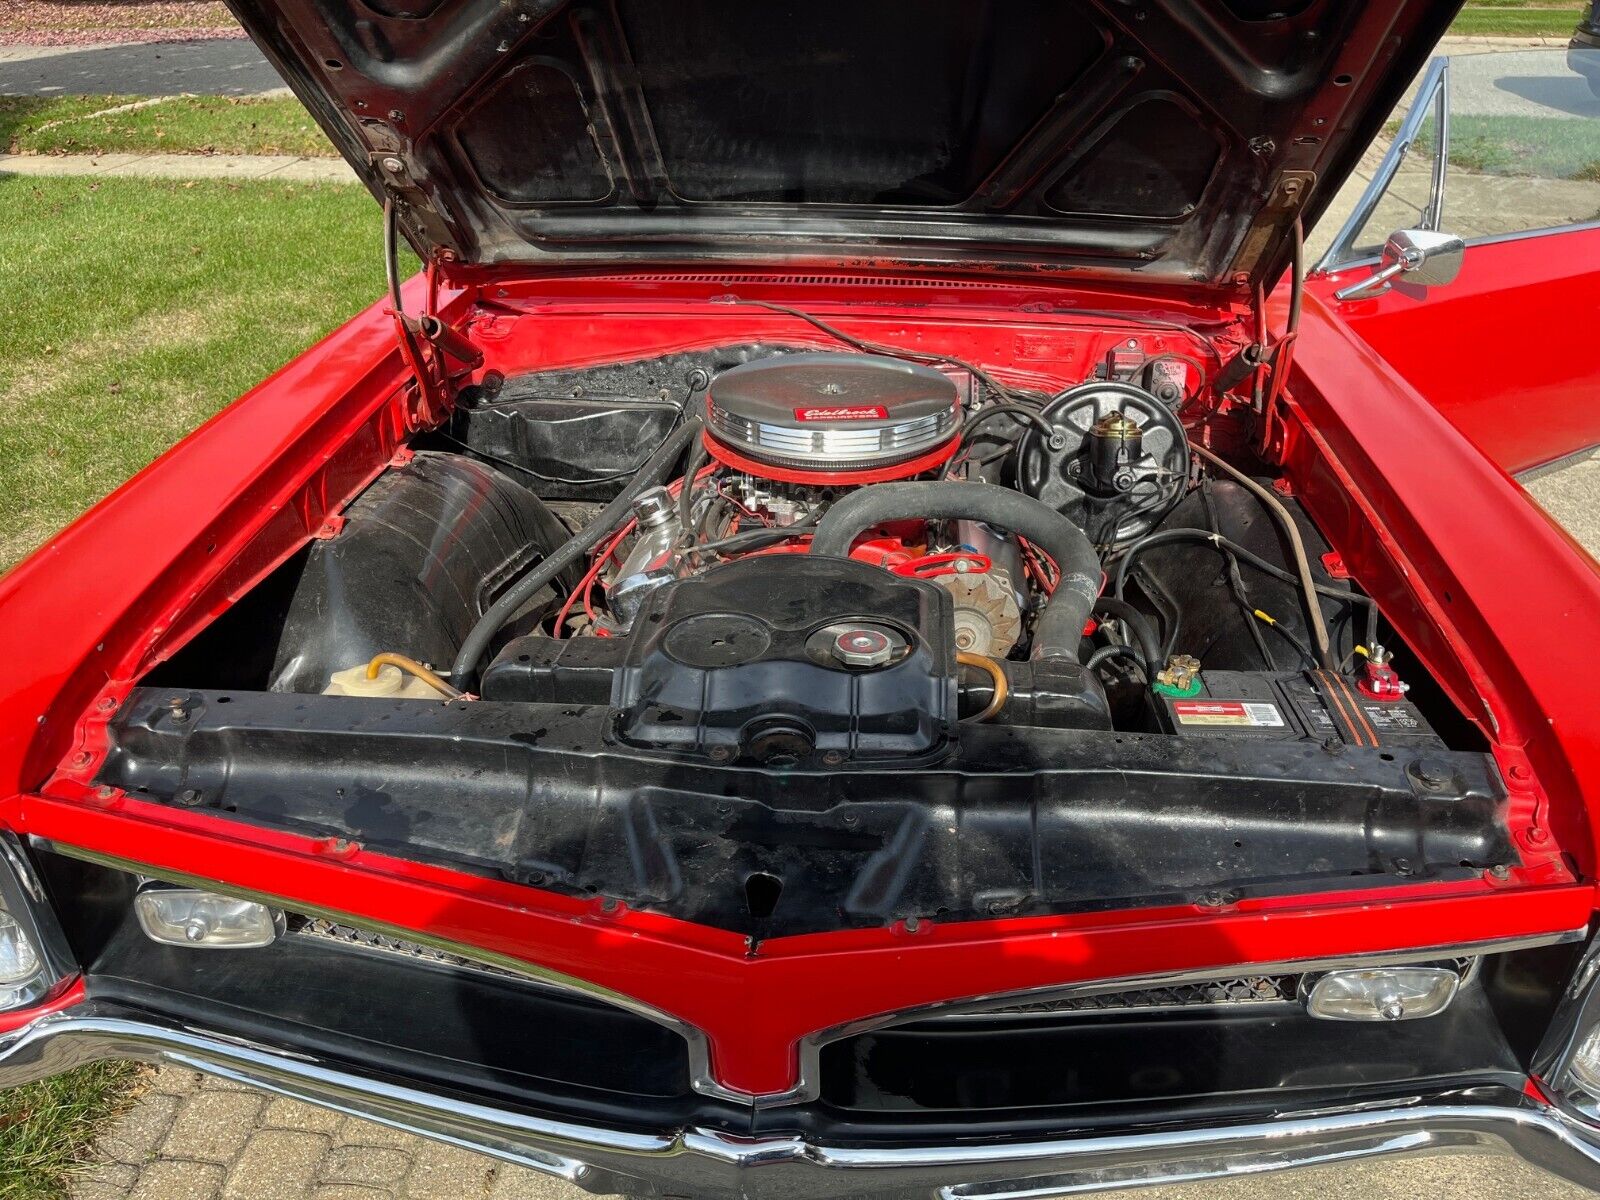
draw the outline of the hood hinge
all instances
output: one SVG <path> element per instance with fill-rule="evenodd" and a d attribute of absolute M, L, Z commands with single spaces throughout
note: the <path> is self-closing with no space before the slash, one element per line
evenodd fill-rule
<path fill-rule="evenodd" d="M 1285 235 L 1304 208 L 1316 186 L 1317 174 L 1307 171 L 1285 171 L 1277 179 L 1266 201 L 1246 236 L 1237 259 L 1236 271 L 1252 277 L 1261 265 L 1274 257 Z"/>

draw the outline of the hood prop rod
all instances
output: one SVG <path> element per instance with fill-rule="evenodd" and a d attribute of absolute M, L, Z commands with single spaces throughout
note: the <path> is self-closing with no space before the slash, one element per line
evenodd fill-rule
<path fill-rule="evenodd" d="M 1264 456 L 1273 453 L 1274 427 L 1277 421 L 1279 403 L 1293 362 L 1294 346 L 1298 334 L 1303 306 L 1305 275 L 1304 248 L 1304 232 L 1301 217 L 1297 214 L 1292 225 L 1289 308 L 1284 332 L 1271 344 L 1269 364 L 1270 374 L 1264 401 L 1258 408 L 1260 421 L 1259 438 L 1260 451 Z"/>
<path fill-rule="evenodd" d="M 450 373 L 444 361 L 447 355 L 471 370 L 482 365 L 485 356 L 461 332 L 428 311 L 418 318 L 409 317 L 404 310 L 398 264 L 399 229 L 397 208 L 392 198 L 386 197 L 384 203 L 384 261 L 391 313 L 402 353 L 418 381 L 419 401 L 414 417 L 416 427 L 435 424 L 449 409 L 448 386 Z M 424 354 L 419 334 L 434 350 L 431 356 Z"/>

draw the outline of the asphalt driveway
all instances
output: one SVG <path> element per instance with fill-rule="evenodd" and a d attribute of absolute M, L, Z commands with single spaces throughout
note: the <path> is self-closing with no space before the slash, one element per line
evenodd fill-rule
<path fill-rule="evenodd" d="M 285 87 L 281 78 L 250 40 L 210 39 L 197 41 L 76 47 L 28 47 L 0 48 L 0 94 L 36 95 L 91 94 L 142 95 L 198 94 L 240 96 L 266 93 Z"/>

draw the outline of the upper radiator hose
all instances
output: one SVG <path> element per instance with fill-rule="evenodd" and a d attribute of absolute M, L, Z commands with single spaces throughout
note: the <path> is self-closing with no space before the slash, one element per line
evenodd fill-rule
<path fill-rule="evenodd" d="M 1021 493 L 999 486 L 955 481 L 885 483 L 860 489 L 835 502 L 819 523 L 809 552 L 845 557 L 859 534 L 883 523 L 906 520 L 978 520 L 1023 537 L 1049 555 L 1059 568 L 1060 582 L 1040 614 L 1034 634 L 1032 657 L 1078 656 L 1078 647 L 1103 581 L 1100 560 L 1085 533 L 1057 511 Z"/>

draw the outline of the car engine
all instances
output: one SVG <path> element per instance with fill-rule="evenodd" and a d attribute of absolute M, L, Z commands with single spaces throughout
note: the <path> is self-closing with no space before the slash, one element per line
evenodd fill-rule
<path fill-rule="evenodd" d="M 1205 472 L 1180 413 L 1199 382 L 1193 359 L 1109 357 L 1092 376 L 1049 396 L 1014 393 L 967 365 L 931 364 L 878 354 L 737 348 L 723 354 L 647 364 L 648 374 L 684 378 L 682 402 L 617 395 L 604 372 L 491 380 L 467 392 L 449 428 L 354 506 L 344 534 L 312 550 L 277 653 L 274 689 L 610 706 L 618 743 L 721 762 L 909 765 L 938 759 L 968 724 L 1372 741 L 1382 735 L 1431 736 L 1376 637 L 1373 606 L 1347 583 L 1326 579 L 1315 603 L 1351 673 L 1330 671 L 1311 645 L 1313 625 L 1280 538 L 1259 500 L 1220 470 Z M 409 540 L 456 548 L 435 564 L 457 596 L 374 585 L 373 573 L 403 573 L 408 556 L 393 531 L 409 521 Z M 1302 516 L 1298 536 L 1321 540 Z M 1238 564 L 1257 564 L 1246 587 Z"/>
<path fill-rule="evenodd" d="M 968 918 L 1211 895 L 1225 882 L 1228 895 L 1472 875 L 1506 856 L 1501 793 L 1474 732 L 1382 619 L 1293 496 L 1232 463 L 1253 461 L 1215 414 L 1216 372 L 1191 354 L 1132 352 L 1126 340 L 1055 391 L 1004 385 L 976 365 L 949 359 L 745 343 L 569 369 L 477 376 L 441 424 L 417 434 L 327 530 L 152 674 L 116 721 L 103 782 L 169 805 L 214 807 L 244 819 L 351 841 L 765 936 L 945 914 Z"/>
<path fill-rule="evenodd" d="M 700 751 L 718 759 L 903 759 L 936 752 L 951 736 L 964 700 L 977 716 L 997 717 L 1014 689 L 1061 725 L 1111 726 L 1105 696 L 1069 644 L 1007 661 L 1018 649 L 1039 649 L 1039 618 L 1058 588 L 1057 564 L 1010 527 L 1009 510 L 1027 506 L 1030 521 L 1072 544 L 1081 578 L 1067 586 L 1085 620 L 1100 582 L 1092 548 L 1069 519 L 1020 494 L 957 480 L 896 483 L 948 471 L 964 447 L 966 415 L 957 382 L 934 368 L 872 355 L 795 354 L 752 361 L 716 376 L 703 399 L 704 430 L 682 479 L 639 492 L 631 513 L 555 617 L 554 636 L 528 635 L 509 644 L 483 674 L 482 695 L 503 700 L 579 698 L 617 706 L 620 738 L 641 746 Z M 1123 384 L 1091 405 L 1105 409 L 1073 437 L 1056 437 L 1055 461 L 1035 473 L 1075 495 L 1075 504 L 1125 528 L 1176 491 L 1162 480 L 1161 445 L 1143 450 L 1118 401 L 1160 402 Z M 956 515 L 936 521 L 918 515 L 939 503 Z"/>

